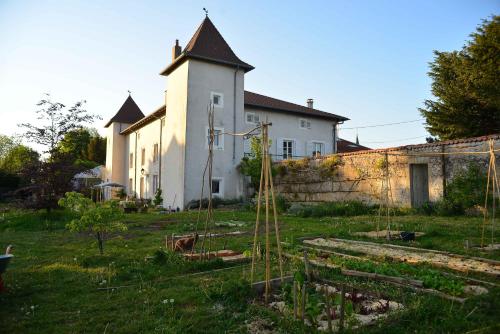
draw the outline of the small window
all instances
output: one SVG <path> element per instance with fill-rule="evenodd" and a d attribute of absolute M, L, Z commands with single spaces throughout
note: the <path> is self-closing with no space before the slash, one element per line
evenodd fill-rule
<path fill-rule="evenodd" d="M 157 190 L 159 187 L 158 179 L 158 175 L 153 175 L 152 180 L 152 187 L 153 195 L 155 195 Z"/>
<path fill-rule="evenodd" d="M 212 195 L 223 198 L 223 179 L 221 178 L 212 178 L 211 184 L 212 188 Z"/>
<path fill-rule="evenodd" d="M 309 121 L 305 119 L 299 119 L 299 127 L 302 129 L 309 129 L 311 128 L 311 124 L 310 121 Z"/>
<path fill-rule="evenodd" d="M 223 98 L 223 94 L 214 92 L 211 92 L 211 96 L 210 100 L 214 107 L 217 107 L 222 108 L 223 106 L 224 99 Z"/>
<path fill-rule="evenodd" d="M 251 124 L 258 124 L 260 121 L 260 116 L 258 114 L 247 112 L 246 115 L 246 123 Z"/>
<path fill-rule="evenodd" d="M 292 159 L 293 157 L 293 150 L 294 141 L 292 140 L 283 140 L 283 150 L 282 155 L 283 159 Z"/>
<path fill-rule="evenodd" d="M 223 150 L 224 148 L 224 134 L 223 136 L 224 129 L 222 128 L 214 128 L 214 137 L 213 148 L 217 150 Z M 210 139 L 210 131 L 209 127 L 206 127 L 207 138 L 206 143 L 206 147 L 208 148 L 209 147 Z"/>
<path fill-rule="evenodd" d="M 129 156 L 129 168 L 133 168 L 134 166 L 134 162 L 133 153 L 130 153 Z"/>
<path fill-rule="evenodd" d="M 154 144 L 153 147 L 153 161 L 155 164 L 158 160 L 159 156 L 159 148 L 158 144 Z"/>
<path fill-rule="evenodd" d="M 318 142 L 313 142 L 312 145 L 312 157 L 317 157 L 321 156 L 325 154 L 324 147 L 324 143 Z"/>
<path fill-rule="evenodd" d="M 129 195 L 132 195 L 133 193 L 133 179 L 131 178 L 129 178 L 129 184 L 128 191 Z"/>
<path fill-rule="evenodd" d="M 146 155 L 146 151 L 145 148 L 142 148 L 141 153 L 141 166 L 144 166 L 145 164 Z"/>

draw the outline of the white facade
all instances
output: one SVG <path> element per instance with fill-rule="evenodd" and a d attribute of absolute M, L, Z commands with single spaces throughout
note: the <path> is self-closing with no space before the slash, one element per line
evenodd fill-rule
<path fill-rule="evenodd" d="M 165 95 L 165 114 L 156 112 L 133 125 L 114 122 L 108 127 L 107 158 L 106 166 L 107 180 L 124 184 L 129 195 L 141 198 L 153 198 L 157 187 L 162 188 L 163 206 L 183 209 L 188 202 L 200 198 L 203 173 L 208 154 L 208 107 L 213 102 L 215 113 L 215 128 L 221 132 L 243 132 L 254 128 L 256 121 L 272 122 L 269 132 L 272 143 L 271 153 L 274 160 L 311 156 L 317 153 L 330 154 L 335 152 L 335 129 L 338 120 L 305 113 L 297 113 L 245 105 L 244 77 L 245 69 L 227 64 L 188 58 L 184 60 L 167 74 L 167 91 Z M 237 168 L 245 153 L 250 153 L 249 140 L 225 134 L 221 136 L 214 150 L 213 175 L 214 196 L 226 198 L 236 198 L 245 195 L 243 178 Z M 205 180 L 205 198 L 209 187 L 210 180 Z"/>

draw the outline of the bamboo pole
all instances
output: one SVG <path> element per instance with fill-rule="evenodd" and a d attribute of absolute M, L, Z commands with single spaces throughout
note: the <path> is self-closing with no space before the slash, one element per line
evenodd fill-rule
<path fill-rule="evenodd" d="M 258 234 L 259 227 L 260 213 L 261 203 L 262 191 L 264 172 L 264 159 L 262 159 L 260 180 L 258 196 L 257 201 L 257 208 L 256 219 L 254 236 L 254 240 L 252 254 L 251 276 L 251 283 L 255 282 L 254 281 L 255 261 L 256 250 L 257 248 Z"/>
<path fill-rule="evenodd" d="M 330 333 L 334 332 L 332 330 L 332 322 L 331 311 L 330 296 L 329 291 L 327 285 L 324 285 L 324 289 L 325 301 L 327 316 L 328 328 L 328 332 Z"/>
<path fill-rule="evenodd" d="M 306 283 L 304 282 L 302 286 L 301 293 L 301 321 L 304 322 L 305 318 L 305 311 L 306 293 Z"/>
<path fill-rule="evenodd" d="M 265 238 L 266 246 L 266 280 L 265 299 L 266 303 L 268 302 L 270 290 L 270 285 L 269 283 L 271 274 L 270 267 L 270 248 L 269 225 L 269 174 L 266 172 L 264 176 L 265 186 L 265 206 L 266 204 L 265 213 L 265 222 L 266 234 Z M 265 161 L 265 167 L 268 163 L 268 151 L 267 153 L 268 147 L 267 126 L 265 126 L 263 130 L 264 134 L 263 139 L 263 146 L 264 150 L 263 154 L 264 154 L 263 158 Z"/>
<path fill-rule="evenodd" d="M 270 181 L 271 193 L 272 199 L 273 211 L 275 230 L 276 239 L 278 255 L 278 258 L 280 274 L 281 281 L 283 282 L 283 276 L 284 278 L 283 269 L 283 264 L 281 244 L 280 238 L 278 218 L 274 189 L 273 182 L 271 164 L 269 161 L 268 166 L 268 170 Z M 267 142 L 265 146 L 268 146 Z"/>
<path fill-rule="evenodd" d="M 297 282 L 298 281 L 294 280 L 293 285 L 293 313 L 294 319 L 297 319 L 298 315 L 297 314 L 297 291 L 298 289 Z"/>

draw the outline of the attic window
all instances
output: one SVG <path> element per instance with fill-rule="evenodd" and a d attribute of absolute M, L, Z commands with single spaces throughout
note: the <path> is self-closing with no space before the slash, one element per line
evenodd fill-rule
<path fill-rule="evenodd" d="M 214 107 L 217 107 L 222 108 L 223 106 L 223 99 L 224 101 L 223 94 L 221 93 L 211 92 L 211 95 L 210 100 Z"/>
<path fill-rule="evenodd" d="M 299 127 L 302 129 L 310 129 L 311 127 L 311 122 L 305 119 L 299 119 Z"/>

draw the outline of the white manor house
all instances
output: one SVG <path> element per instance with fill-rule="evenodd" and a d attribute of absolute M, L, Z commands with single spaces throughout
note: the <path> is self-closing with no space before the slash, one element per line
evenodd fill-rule
<path fill-rule="evenodd" d="M 162 188 L 163 206 L 183 209 L 188 202 L 200 197 L 203 173 L 208 153 L 208 106 L 213 104 L 215 113 L 215 130 L 219 133 L 214 144 L 213 180 L 206 180 L 205 194 L 208 188 L 208 182 L 212 182 L 213 195 L 223 198 L 237 198 L 246 194 L 246 179 L 239 173 L 238 166 L 245 153 L 250 153 L 249 139 L 222 134 L 226 132 L 239 133 L 253 129 L 259 121 L 266 120 L 273 123 L 268 132 L 272 142 L 271 152 L 274 160 L 337 153 L 337 125 L 348 118 L 314 109 L 312 99 L 307 100 L 307 107 L 243 90 L 245 74 L 255 68 L 238 58 L 207 16 L 184 49 L 176 41 L 172 51 L 172 62 L 160 73 L 167 78 L 167 89 L 165 93 L 165 104 L 149 115 L 145 116 L 130 95 L 113 118 L 105 126 L 107 130 L 107 152 L 104 180 L 124 185 L 128 194 L 140 198 L 153 198 L 157 188 Z"/>

